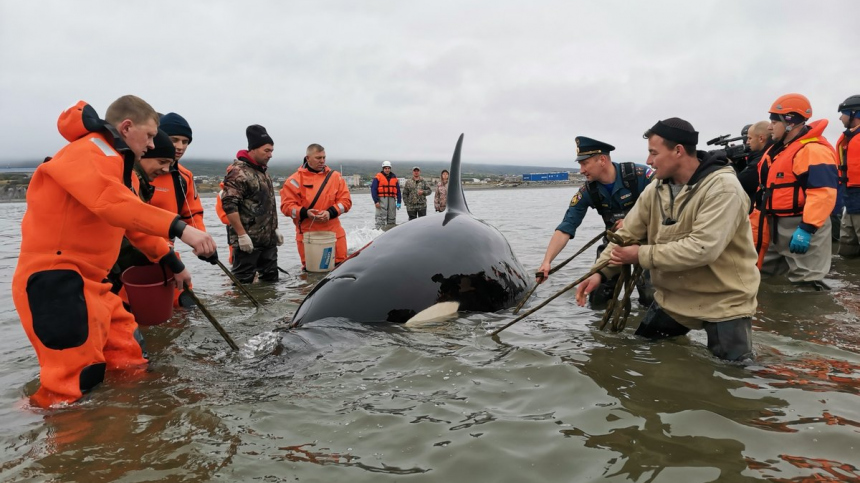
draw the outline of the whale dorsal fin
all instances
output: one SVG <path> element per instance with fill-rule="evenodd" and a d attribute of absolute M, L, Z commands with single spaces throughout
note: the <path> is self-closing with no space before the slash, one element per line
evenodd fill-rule
<path fill-rule="evenodd" d="M 448 211 L 454 213 L 459 213 L 461 212 L 470 213 L 463 191 L 461 175 L 461 150 L 464 137 L 462 133 L 459 138 L 453 155 L 449 177 L 449 182 L 447 206 Z"/>

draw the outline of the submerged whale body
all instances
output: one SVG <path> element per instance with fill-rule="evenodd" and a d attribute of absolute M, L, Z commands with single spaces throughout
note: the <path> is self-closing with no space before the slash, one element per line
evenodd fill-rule
<path fill-rule="evenodd" d="M 358 322 L 405 322 L 426 309 L 439 305 L 453 305 L 455 310 L 491 312 L 514 306 L 532 283 L 504 236 L 494 227 L 472 216 L 465 201 L 460 177 L 460 156 L 463 138 L 461 134 L 456 147 L 450 170 L 447 212 L 419 218 L 397 226 L 381 235 L 356 252 L 319 282 L 303 301 L 294 315 L 291 327 L 330 317 L 341 317 Z"/>

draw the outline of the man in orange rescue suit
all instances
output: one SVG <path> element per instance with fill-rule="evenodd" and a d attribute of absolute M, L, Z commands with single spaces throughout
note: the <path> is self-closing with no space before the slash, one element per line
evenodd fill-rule
<path fill-rule="evenodd" d="M 770 242 L 760 259 L 762 275 L 786 275 L 791 282 L 809 284 L 819 291 L 828 288 L 822 281 L 830 269 L 832 252 L 830 215 L 836 203 L 838 178 L 835 150 L 823 136 L 828 121 L 822 119 L 806 125 L 812 114 L 811 104 L 805 96 L 795 93 L 780 96 L 771 106 L 769 131 L 774 142 L 759 162 L 760 178 L 763 191 L 763 214 L 771 235 Z"/>
<path fill-rule="evenodd" d="M 326 154 L 322 145 L 312 143 L 307 149 L 305 158 L 301 167 L 287 179 L 280 191 L 282 213 L 293 220 L 296 228 L 296 242 L 303 269 L 306 267 L 303 239 L 305 233 L 319 231 L 328 231 L 336 233 L 336 241 L 334 263 L 338 264 L 345 260 L 347 255 L 347 246 L 345 232 L 338 217 L 350 210 L 352 204 L 351 197 L 346 184 L 340 173 L 326 166 Z"/>
<path fill-rule="evenodd" d="M 371 195 L 376 208 L 375 219 L 377 229 L 382 229 L 396 225 L 396 210 L 400 209 L 402 200 L 399 182 L 396 176 L 392 171 L 392 166 L 390 161 L 383 161 L 381 170 L 375 177 L 372 182 L 371 189 Z"/>
<path fill-rule="evenodd" d="M 158 115 L 145 101 L 133 96 L 123 96 L 107 109 L 106 121 L 102 121 L 91 107 L 82 101 L 63 112 L 58 121 L 59 131 L 70 143 L 35 171 L 27 193 L 27 210 L 22 221 L 22 239 L 18 264 L 12 282 L 13 299 L 25 331 L 36 351 L 41 369 L 41 387 L 32 397 L 33 403 L 44 408 L 56 403 L 75 401 L 102 381 L 106 370 L 137 367 L 147 362 L 133 316 L 123 308 L 120 298 L 110 291 L 111 285 L 104 280 L 117 258 L 124 233 L 133 243 L 139 236 L 177 237 L 192 246 L 196 255 L 210 256 L 215 250 L 215 244 L 210 235 L 186 225 L 177 215 L 143 203 L 134 191 L 133 165 L 152 144 L 158 129 Z M 176 276 L 177 285 L 191 281 L 188 272 L 182 269 Z"/>
<path fill-rule="evenodd" d="M 203 208 L 194 183 L 192 172 L 178 162 L 192 141 L 192 131 L 187 121 L 181 115 L 171 112 L 161 117 L 158 127 L 168 135 L 175 149 L 175 160 L 168 173 L 159 175 L 150 183 L 154 190 L 149 203 L 172 213 L 179 214 L 183 221 L 199 230 L 206 231 L 203 221 Z M 174 295 L 174 306 L 189 307 L 195 305 L 186 293 L 177 289 Z M 209 260 L 214 264 L 216 259 Z M 174 240 L 170 240 L 171 246 Z"/>
<path fill-rule="evenodd" d="M 846 210 L 842 217 L 838 253 L 843 256 L 850 257 L 855 257 L 860 254 L 860 139 L 857 135 L 860 125 L 860 95 L 852 95 L 839 105 L 840 119 L 845 129 L 837 143 L 837 151 L 840 169 L 840 174 L 845 182 L 846 189 L 844 201 Z"/>

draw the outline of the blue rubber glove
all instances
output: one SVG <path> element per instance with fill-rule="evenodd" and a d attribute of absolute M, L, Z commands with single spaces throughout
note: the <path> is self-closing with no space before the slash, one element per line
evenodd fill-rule
<path fill-rule="evenodd" d="M 813 235 L 808 232 L 799 226 L 793 234 L 790 242 L 789 247 L 791 253 L 805 254 L 808 251 L 812 236 Z"/>
<path fill-rule="evenodd" d="M 401 203 L 399 202 L 397 203 L 396 204 L 396 208 L 397 210 L 401 209 Z"/>

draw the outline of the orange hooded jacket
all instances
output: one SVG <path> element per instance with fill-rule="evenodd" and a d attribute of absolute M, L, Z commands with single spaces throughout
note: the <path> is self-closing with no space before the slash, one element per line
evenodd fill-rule
<path fill-rule="evenodd" d="M 178 216 L 156 207 L 144 204 L 133 191 L 133 154 L 122 155 L 125 145 L 108 131 L 89 132 L 82 119 L 86 103 L 80 102 L 62 113 L 58 121 L 58 130 L 70 143 L 54 156 L 52 160 L 39 166 L 33 176 L 27 192 L 27 210 L 22 221 L 22 245 L 17 272 L 30 271 L 66 264 L 77 266 L 84 277 L 99 281 L 103 280 L 117 259 L 122 237 L 128 232 L 131 242 L 147 234 L 167 239 Z"/>
<path fill-rule="evenodd" d="M 149 203 L 170 212 L 179 214 L 184 222 L 200 230 L 205 231 L 202 205 L 194 183 L 192 172 L 177 162 L 169 173 L 157 176 L 150 184 L 154 187 L 154 193 Z"/>
<path fill-rule="evenodd" d="M 346 235 L 338 217 L 348 211 L 352 205 L 351 196 L 344 180 L 339 172 L 333 171 L 327 166 L 320 172 L 309 171 L 306 163 L 285 181 L 280 193 L 282 213 L 292 220 L 296 228 L 296 238 L 297 246 L 303 266 L 305 261 L 304 254 L 303 233 L 311 231 L 330 231 L 336 233 L 335 262 L 339 263 L 345 260 L 347 250 Z M 329 212 L 329 220 L 325 222 L 315 221 L 306 214 L 318 192 L 319 196 L 311 209 Z M 331 175 L 322 192 L 319 191 L 329 172 Z"/>
<path fill-rule="evenodd" d="M 59 132 L 71 143 L 35 170 L 27 194 L 27 210 L 22 221 L 22 239 L 19 258 L 12 282 L 12 295 L 24 329 L 39 358 L 41 387 L 33 397 L 36 403 L 43 406 L 62 401 L 73 401 L 103 380 L 105 369 L 128 367 L 147 363 L 136 336 L 137 326 L 132 316 L 123 308 L 119 298 L 110 292 L 106 277 L 118 256 L 123 235 L 148 247 L 147 255 L 154 259 L 160 258 L 156 252 L 171 252 L 164 238 L 181 232 L 184 226 L 176 215 L 143 203 L 134 192 L 133 155 L 112 127 L 100 120 L 93 109 L 83 101 L 61 113 L 58 123 Z"/>

